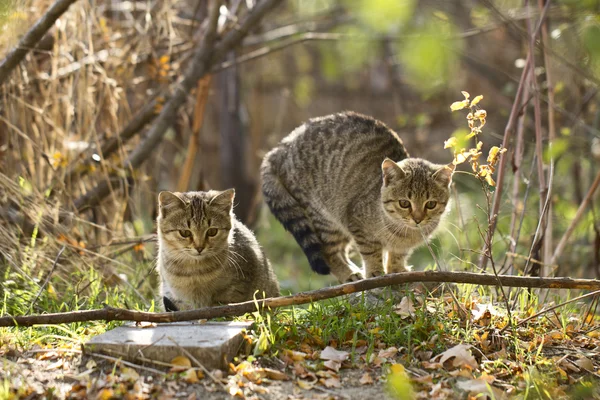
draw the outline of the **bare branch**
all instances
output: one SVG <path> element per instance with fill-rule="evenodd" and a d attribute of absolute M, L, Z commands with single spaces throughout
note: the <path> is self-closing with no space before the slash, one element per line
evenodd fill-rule
<path fill-rule="evenodd" d="M 23 37 L 19 42 L 16 47 L 12 49 L 0 64 L 0 85 L 2 85 L 8 78 L 13 69 L 23 60 L 30 50 L 34 48 L 37 43 L 41 40 L 46 33 L 54 24 L 59 17 L 66 12 L 69 7 L 78 0 L 57 0 Z"/>
<path fill-rule="evenodd" d="M 519 83 L 509 118 L 505 129 L 502 147 L 508 148 L 515 128 L 521 106 L 521 100 L 525 85 L 526 78 L 528 74 L 531 61 L 534 56 L 533 52 L 533 48 L 530 48 Z M 499 210 L 501 198 L 503 191 L 503 185 L 505 174 L 505 168 L 508 157 L 508 152 L 505 152 L 500 155 L 500 159 L 498 167 L 497 183 L 497 187 L 494 193 L 492 209 L 490 214 L 491 222 L 488 227 L 493 236 L 496 227 L 497 215 Z M 488 254 L 491 250 L 491 244 L 484 244 L 484 248 L 480 262 L 480 269 L 485 271 L 488 260 Z M 538 36 L 540 30 L 549 8 L 549 1 L 543 10 L 532 37 L 534 38 Z"/>
<path fill-rule="evenodd" d="M 223 317 L 237 316 L 260 309 L 269 309 L 304 304 L 377 288 L 415 282 L 447 282 L 494 286 L 501 284 L 507 287 L 519 287 L 536 288 L 600 290 L 600 280 L 563 278 L 545 278 L 498 275 L 461 272 L 449 272 L 425 271 L 390 274 L 382 276 L 301 293 L 289 296 L 264 299 L 215 307 L 211 307 L 194 310 L 169 313 L 155 313 L 134 311 L 125 309 L 111 308 L 40 315 L 20 316 L 8 316 L 0 317 L 0 327 L 13 326 L 31 326 L 43 324 L 54 324 L 78 322 L 97 320 L 114 321 L 123 321 L 172 322 Z"/>
<path fill-rule="evenodd" d="M 209 19 L 209 28 L 200 47 L 196 52 L 181 82 L 177 84 L 174 92 L 149 130 L 145 139 L 134 149 L 125 162 L 125 168 L 136 169 L 143 163 L 161 141 L 168 128 L 173 124 L 177 111 L 185 102 L 188 94 L 201 78 L 210 72 L 211 67 L 216 63 L 229 51 L 238 45 L 252 28 L 272 9 L 282 1 L 280 0 L 265 0 L 254 7 L 241 24 L 218 42 L 216 30 L 218 15 L 218 7 L 213 7 L 210 12 Z M 74 202 L 78 211 L 99 204 L 110 192 L 110 183 L 105 180 L 89 192 Z"/>

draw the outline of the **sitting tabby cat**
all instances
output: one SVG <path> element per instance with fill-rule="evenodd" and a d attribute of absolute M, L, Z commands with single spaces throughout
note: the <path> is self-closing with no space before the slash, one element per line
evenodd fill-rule
<path fill-rule="evenodd" d="M 234 189 L 220 191 L 174 193 L 164 191 L 159 194 L 159 215 L 157 220 L 158 246 L 158 268 L 161 280 L 160 292 L 166 311 L 175 311 L 179 309 L 189 309 L 252 300 L 255 293 L 257 297 L 262 297 L 264 291 L 267 298 L 279 296 L 279 285 L 268 261 L 250 230 L 235 218 L 232 211 L 234 195 Z"/>
<path fill-rule="evenodd" d="M 352 112 L 345 112 L 310 120 L 297 128 L 265 156 L 261 168 L 263 193 L 267 204 L 274 215 L 295 238 L 304 251 L 313 270 L 321 274 L 333 273 L 341 283 L 363 278 L 361 271 L 349 260 L 347 252 L 350 243 L 356 244 L 363 261 L 366 276 L 371 277 L 389 273 L 406 271 L 406 261 L 412 250 L 436 229 L 449 201 L 449 187 L 455 165 L 437 165 L 418 158 L 410 158 L 397 134 L 378 120 Z"/>

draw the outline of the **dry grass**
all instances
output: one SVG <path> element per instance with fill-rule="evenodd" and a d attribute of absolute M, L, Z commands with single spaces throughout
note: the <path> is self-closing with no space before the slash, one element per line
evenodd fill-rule
<path fill-rule="evenodd" d="M 137 143 L 135 138 L 106 158 L 98 150 L 106 139 L 115 136 L 154 93 L 163 89 L 175 80 L 193 45 L 192 21 L 177 16 L 180 5 L 170 1 L 152 3 L 99 1 L 94 6 L 86 0 L 74 4 L 50 31 L 52 40 L 47 48 L 34 50 L 12 74 L 9 81 L 1 90 L 0 123 L 2 168 L 0 172 L 0 200 L 3 222 L 0 231 L 0 251 L 6 261 L 5 267 L 39 281 L 53 266 L 56 255 L 63 245 L 67 250 L 52 273 L 64 278 L 66 285 L 73 269 L 97 268 L 108 283 L 127 282 L 117 276 L 121 272 L 135 278 L 138 273 L 131 264 L 114 259 L 115 248 L 103 247 L 88 250 L 84 248 L 125 237 L 130 238 L 149 230 L 152 219 L 153 202 L 145 199 L 150 179 L 145 168 L 135 175 L 139 183 L 134 194 L 126 187 L 125 194 L 113 194 L 99 207 L 82 215 L 75 212 L 74 201 L 112 173 L 122 173 L 124 154 Z M 10 2 L 10 11 L 0 10 L 4 32 L 0 44 L 0 55 L 14 44 L 18 34 L 35 21 L 51 2 Z M 134 256 L 142 259 L 152 257 L 138 245 Z M 77 172 L 70 181 L 64 182 L 66 174 L 74 167 Z M 116 246 L 116 252 L 124 253 L 134 246 Z M 87 161 L 86 171 L 76 170 Z"/>

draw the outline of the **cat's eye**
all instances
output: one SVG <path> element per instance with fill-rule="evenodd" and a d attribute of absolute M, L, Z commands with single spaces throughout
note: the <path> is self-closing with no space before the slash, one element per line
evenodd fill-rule
<path fill-rule="evenodd" d="M 411 205 L 410 201 L 406 200 L 400 200 L 399 205 L 403 208 L 410 208 L 411 206 Z"/>
<path fill-rule="evenodd" d="M 426 202 L 425 206 L 426 208 L 432 210 L 430 209 L 434 209 L 437 205 L 437 202 L 435 201 L 430 201 Z"/>
<path fill-rule="evenodd" d="M 211 237 L 213 237 L 217 235 L 218 231 L 218 229 L 216 228 L 209 228 L 207 231 L 207 235 Z"/>
<path fill-rule="evenodd" d="M 192 236 L 192 232 L 189 230 L 179 230 L 179 234 L 184 238 L 188 238 Z"/>

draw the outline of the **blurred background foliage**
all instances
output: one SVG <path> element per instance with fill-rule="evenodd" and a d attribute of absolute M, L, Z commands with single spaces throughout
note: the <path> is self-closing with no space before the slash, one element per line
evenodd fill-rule
<path fill-rule="evenodd" d="M 122 162 L 141 140 L 137 136 L 107 156 L 100 151 L 104 143 L 115 138 L 132 117 L 180 77 L 200 39 L 198 32 L 207 14 L 206 1 L 81 1 L 72 6 L 0 89 L 0 291 L 4 312 L 13 314 L 93 307 L 104 302 L 149 309 L 156 284 L 153 236 L 157 191 L 236 188 L 236 215 L 253 228 L 274 265 L 285 293 L 321 287 L 335 280 L 312 273 L 299 247 L 262 204 L 258 169 L 263 155 L 291 130 L 309 118 L 349 109 L 372 116 L 398 131 L 411 155 L 447 163 L 453 155 L 443 148 L 444 140 L 465 131 L 464 115 L 450 112 L 449 104 L 462 98 L 461 89 L 483 97 L 489 120 L 481 137 L 485 150 L 501 143 L 528 49 L 527 21 L 535 25 L 541 14 L 539 2 L 508 0 L 286 0 L 226 58 L 233 61 L 258 49 L 263 55 L 213 73 L 203 112 L 195 106 L 200 99 L 200 87 L 192 91 L 165 138 L 138 171 L 127 171 Z M 535 72 L 542 106 L 545 172 L 552 170 L 552 247 L 566 231 L 597 172 L 600 153 L 598 86 L 600 79 L 600 1 L 554 0 L 547 11 L 549 40 L 535 50 Z M 515 153 L 515 141 L 509 143 L 509 165 L 493 249 L 496 265 L 511 273 L 523 273 L 538 223 L 539 192 L 534 159 L 535 127 L 532 100 L 523 109 L 523 154 Z M 453 206 L 437 237 L 410 258 L 416 269 L 434 268 L 437 260 L 443 269 L 480 271 L 477 266 L 487 222 L 487 199 L 479 181 L 465 168 L 455 175 Z M 600 236 L 594 198 L 556 267 L 549 266 L 550 273 L 565 276 L 600 277 Z M 4 55 L 49 5 L 51 1 L 13 0 L 0 2 L 0 55 Z M 114 172 L 123 177 L 97 206 L 77 210 L 77 200 Z M 548 150 L 548 89 L 546 66 L 552 71 L 557 138 Z M 222 15 L 225 20 L 244 14 L 256 1 L 223 1 Z M 511 215 L 517 215 L 518 230 L 510 231 Z M 198 141 L 198 149 L 190 150 L 193 139 Z M 514 175 L 515 162 L 522 167 Z M 542 47 L 549 61 L 545 65 Z"/>

